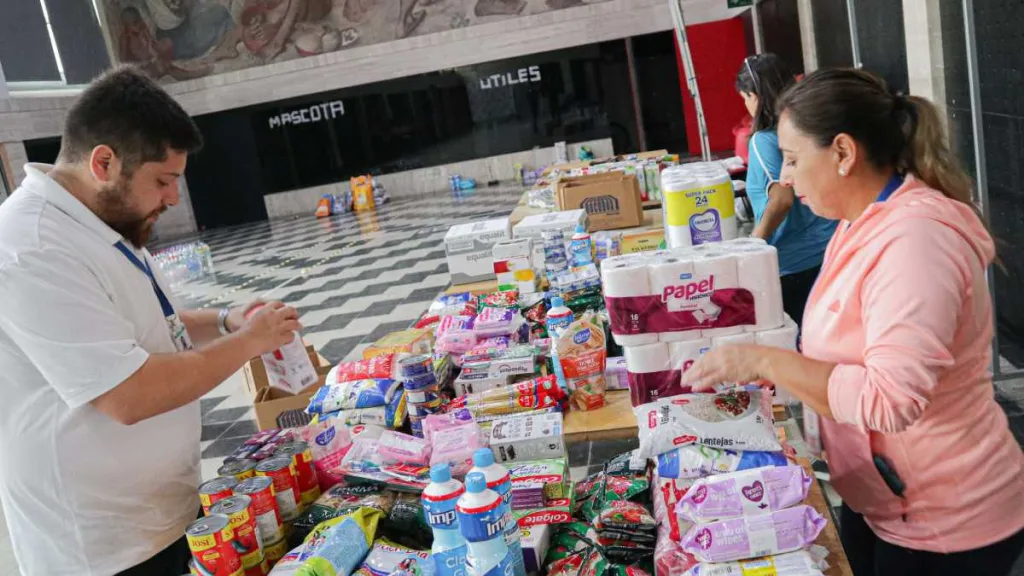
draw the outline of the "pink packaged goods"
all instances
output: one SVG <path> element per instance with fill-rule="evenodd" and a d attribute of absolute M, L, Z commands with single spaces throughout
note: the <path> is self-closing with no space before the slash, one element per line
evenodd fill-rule
<path fill-rule="evenodd" d="M 697 481 L 677 505 L 676 510 L 681 517 L 695 523 L 754 515 L 776 511 L 796 505 L 804 501 L 808 494 L 812 480 L 802 466 L 790 465 L 779 467 L 766 467 L 708 477 Z"/>
<path fill-rule="evenodd" d="M 430 463 L 430 444 L 423 439 L 391 430 L 386 430 L 381 435 L 378 441 L 377 450 L 383 463 L 400 463 L 426 465 Z"/>
<path fill-rule="evenodd" d="M 716 394 L 685 394 L 664 399 L 634 408 L 634 413 L 638 421 L 641 456 L 651 458 L 685 445 L 698 444 L 735 450 L 781 451 L 773 423 L 770 393 L 756 391 L 738 391 Z"/>
<path fill-rule="evenodd" d="M 768 556 L 798 550 L 812 544 L 826 524 L 826 520 L 810 506 L 801 505 L 795 507 L 756 516 L 750 516 L 695 525 L 684 536 L 681 543 L 684 550 L 703 562 L 726 562 Z"/>

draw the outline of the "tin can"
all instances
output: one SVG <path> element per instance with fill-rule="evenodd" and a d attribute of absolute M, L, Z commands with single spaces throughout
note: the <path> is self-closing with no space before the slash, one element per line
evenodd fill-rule
<path fill-rule="evenodd" d="M 236 480 L 241 481 L 255 476 L 255 471 L 256 461 L 249 459 L 234 460 L 236 461 L 227 462 L 217 470 L 218 475 L 223 477 L 226 476 L 234 477 Z"/>
<path fill-rule="evenodd" d="M 250 497 L 245 495 L 236 495 L 216 502 L 210 509 L 211 514 L 222 514 L 228 517 L 235 536 L 235 548 L 238 552 L 242 562 L 243 568 L 247 570 L 262 564 L 264 560 L 264 554 L 258 531 L 256 518 L 252 511 L 252 501 Z"/>
<path fill-rule="evenodd" d="M 191 523 L 186 530 L 186 539 L 191 550 L 196 571 L 201 574 L 209 576 L 243 576 L 244 574 L 240 557 L 234 547 L 234 533 L 231 527 L 229 518 L 222 514 L 214 514 L 199 519 Z"/>
<path fill-rule="evenodd" d="M 410 391 L 419 390 L 437 385 L 438 381 L 434 372 L 427 372 L 419 375 L 407 377 L 403 380 L 403 386 L 406 391 Z"/>
<path fill-rule="evenodd" d="M 402 359 L 399 363 L 401 376 L 405 378 L 418 376 L 433 372 L 433 358 L 429 355 L 416 355 Z"/>
<path fill-rule="evenodd" d="M 410 427 L 412 435 L 422 438 L 424 437 L 423 424 L 423 417 L 415 416 L 410 413 L 409 417 Z"/>
<path fill-rule="evenodd" d="M 209 514 L 210 507 L 218 501 L 229 497 L 233 495 L 233 489 L 238 485 L 238 480 L 231 476 L 223 476 L 207 481 L 200 485 L 198 490 L 202 507 L 204 514 Z"/>
<path fill-rule="evenodd" d="M 284 532 L 277 502 L 274 493 L 273 482 L 270 477 L 262 476 L 257 476 L 252 478 L 241 481 L 235 489 L 236 494 L 249 496 L 252 503 L 252 512 L 256 520 L 261 541 L 264 546 L 265 556 L 267 546 L 284 538 Z"/>
<path fill-rule="evenodd" d="M 266 546 L 264 550 L 266 559 L 271 568 L 282 558 L 288 553 L 289 549 L 285 539 L 282 537 L 281 539 Z"/>
<path fill-rule="evenodd" d="M 271 478 L 281 520 L 285 524 L 293 522 L 299 514 L 300 493 L 298 489 L 297 476 L 292 458 L 288 456 L 276 456 L 260 462 L 256 467 L 257 476 L 265 476 Z"/>
<path fill-rule="evenodd" d="M 275 455 L 291 457 L 297 474 L 297 480 L 300 493 L 300 500 L 303 507 L 307 506 L 315 502 L 321 494 L 317 477 L 313 462 L 313 458 L 309 444 L 304 441 L 296 441 L 285 444 L 279 445 Z"/>

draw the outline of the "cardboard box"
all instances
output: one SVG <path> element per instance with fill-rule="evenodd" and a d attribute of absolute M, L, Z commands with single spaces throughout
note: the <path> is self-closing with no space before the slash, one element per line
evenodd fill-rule
<path fill-rule="evenodd" d="M 292 395 L 279 389 L 268 386 L 260 390 L 254 400 L 254 409 L 257 426 L 262 430 L 278 428 L 277 419 L 281 413 L 293 410 L 304 410 L 308 405 L 311 398 L 319 388 L 323 386 L 326 380 L 326 374 L 322 374 L 317 383 L 307 388 L 297 395 Z"/>
<path fill-rule="evenodd" d="M 391 333 L 384 336 L 363 351 L 363 359 L 370 359 L 383 354 L 406 353 L 415 355 L 431 353 L 433 345 L 433 331 L 426 328 L 419 329 L 412 328 Z"/>
<path fill-rule="evenodd" d="M 261 357 L 257 357 L 250 360 L 247 364 L 243 366 L 243 377 L 246 389 L 250 396 L 255 399 L 258 395 L 260 391 L 269 386 L 269 380 L 264 363 Z M 315 350 L 311 344 L 306 343 L 306 350 L 318 373 L 324 375 L 330 370 L 331 365 L 324 360 Z"/>
<path fill-rule="evenodd" d="M 652 251 L 665 248 L 665 233 L 663 228 L 657 228 L 651 229 L 641 228 L 641 229 L 622 231 L 619 243 L 619 254 L 633 254 L 641 252 Z"/>
<path fill-rule="evenodd" d="M 532 265 L 532 246 L 533 240 L 529 238 L 522 238 L 499 242 L 493 246 L 493 265 L 498 284 L 498 290 L 510 290 L 517 289 L 521 294 L 537 292 L 537 278 Z"/>
<path fill-rule="evenodd" d="M 586 210 L 577 209 L 527 216 L 513 228 L 513 238 L 518 239 L 530 238 L 533 242 L 532 248 L 533 254 L 533 266 L 535 270 L 544 271 L 544 256 L 543 233 L 548 230 L 561 230 L 565 235 L 566 243 L 570 239 L 577 226 L 581 224 L 588 229 L 589 224 Z"/>
<path fill-rule="evenodd" d="M 521 529 L 546 525 L 568 523 L 573 521 L 572 514 L 574 495 L 573 485 L 572 481 L 567 481 L 565 490 L 569 497 L 563 499 L 550 501 L 547 506 L 542 508 L 512 511 L 513 517 Z"/>
<path fill-rule="evenodd" d="M 618 172 L 605 173 L 559 179 L 557 184 L 556 201 L 561 210 L 584 209 L 587 213 L 591 231 L 635 227 L 643 223 L 643 209 L 640 190 L 636 176 Z"/>
<path fill-rule="evenodd" d="M 492 250 L 495 243 L 512 238 L 509 220 L 505 218 L 454 225 L 450 228 L 445 236 L 444 243 L 450 275 L 453 284 L 463 284 L 495 279 Z"/>
<path fill-rule="evenodd" d="M 461 374 L 454 382 L 455 395 L 460 396 L 479 393 L 508 385 L 508 377 L 504 376 L 500 376 L 492 378 L 485 374 L 469 375 Z"/>
<path fill-rule="evenodd" d="M 498 462 L 518 462 L 560 458 L 564 458 L 566 454 L 562 431 L 562 414 L 543 414 L 514 418 L 502 418 L 494 421 L 490 430 L 490 446 Z"/>

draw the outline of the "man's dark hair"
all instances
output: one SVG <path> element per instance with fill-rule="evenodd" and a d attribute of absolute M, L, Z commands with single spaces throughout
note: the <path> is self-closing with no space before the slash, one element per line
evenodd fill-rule
<path fill-rule="evenodd" d="M 96 78 L 83 92 L 68 112 L 61 145 L 60 160 L 68 162 L 77 162 L 89 154 L 97 145 L 107 145 L 116 153 L 129 173 L 145 162 L 160 162 L 166 160 L 168 149 L 189 153 L 198 151 L 204 142 L 198 128 L 184 109 L 157 84 L 138 69 L 130 66 L 121 66 L 110 70 Z"/>

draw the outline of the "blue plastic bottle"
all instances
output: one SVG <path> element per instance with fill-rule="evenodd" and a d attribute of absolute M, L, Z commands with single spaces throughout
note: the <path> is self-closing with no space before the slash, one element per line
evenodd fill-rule
<path fill-rule="evenodd" d="M 451 478 L 450 468 L 447 463 L 432 465 L 430 472 L 431 483 L 427 485 L 422 494 L 422 501 L 426 520 L 433 533 L 433 545 L 431 551 L 437 576 L 464 576 L 467 550 L 466 541 L 460 532 L 456 509 L 456 504 L 465 491 L 463 484 L 457 480 Z"/>
<path fill-rule="evenodd" d="M 505 543 L 504 531 L 508 516 L 501 498 L 496 492 L 487 488 L 487 482 L 482 472 L 470 472 L 466 477 L 466 491 L 458 500 L 456 510 L 460 530 L 467 543 L 466 576 L 509 576 L 512 572 L 509 550 Z"/>
<path fill-rule="evenodd" d="M 487 448 L 482 448 L 475 451 L 473 455 L 473 467 L 469 473 L 478 472 L 484 474 L 488 490 L 494 491 L 501 497 L 506 516 L 505 543 L 508 548 L 514 576 L 526 576 L 525 565 L 520 539 L 521 535 L 518 525 L 512 517 L 511 506 L 512 495 L 511 488 L 511 477 L 509 471 L 503 466 L 495 462 L 493 452 Z"/>

